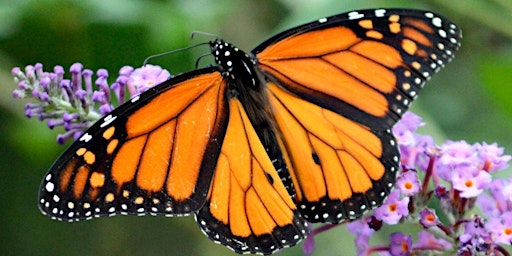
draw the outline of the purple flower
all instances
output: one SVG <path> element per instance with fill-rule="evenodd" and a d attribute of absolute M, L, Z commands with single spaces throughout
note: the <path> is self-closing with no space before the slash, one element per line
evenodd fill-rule
<path fill-rule="evenodd" d="M 420 223 L 424 228 L 428 228 L 436 226 L 439 222 L 437 215 L 436 216 L 435 210 L 427 208 L 425 208 L 420 211 Z"/>
<path fill-rule="evenodd" d="M 409 160 L 410 161 L 414 160 L 415 164 L 421 168 L 421 170 L 427 170 L 429 163 L 430 157 L 437 154 L 438 152 L 438 146 L 434 143 L 434 139 L 432 136 L 426 135 L 421 135 L 417 134 L 416 138 L 417 142 L 414 152 L 415 152 L 415 157 Z"/>
<path fill-rule="evenodd" d="M 460 196 L 464 198 L 471 198 L 476 197 L 482 193 L 484 189 L 488 188 L 490 184 L 492 179 L 489 173 L 482 171 L 476 170 L 470 167 L 468 168 L 460 168 L 453 172 L 451 181 L 454 189 L 460 191 Z"/>
<path fill-rule="evenodd" d="M 167 80 L 171 77 L 170 73 L 166 70 L 165 70 L 158 66 L 148 64 L 143 67 L 134 70 L 129 74 L 130 79 L 127 84 L 127 85 L 132 96 L 139 94 L 158 84 L 159 84 Z"/>
<path fill-rule="evenodd" d="M 418 242 L 413 245 L 413 250 L 423 250 L 444 251 L 451 251 L 454 247 L 452 243 L 448 242 L 447 240 L 441 239 L 436 238 L 434 235 L 424 230 L 419 232 L 418 237 Z"/>
<path fill-rule="evenodd" d="M 44 72 L 42 64 L 26 66 L 24 73 L 20 68 L 13 68 L 11 72 L 18 87 L 13 92 L 13 98 L 33 97 L 38 103 L 28 103 L 25 108 L 26 117 L 36 116 L 41 120 L 48 119 L 48 127 L 53 128 L 59 126 L 64 127 L 65 133 L 57 135 L 57 141 L 62 144 L 69 139 L 77 139 L 89 127 L 102 116 L 108 113 L 115 107 L 115 103 L 124 103 L 124 81 L 128 81 L 130 77 L 119 79 L 113 90 L 116 98 L 113 102 L 110 87 L 108 83 L 108 72 L 102 68 L 96 72 L 97 78 L 93 85 L 93 71 L 83 68 L 83 64 L 77 63 L 73 64 L 70 68 L 71 79 L 64 79 L 65 72 L 61 66 L 54 66 L 54 72 Z M 170 76 L 167 71 L 163 71 L 160 67 L 148 65 L 135 72 L 135 80 L 139 83 L 143 83 L 146 89 L 151 85 L 156 85 L 165 76 L 166 80 Z M 120 71 L 120 76 L 128 76 L 133 68 L 124 66 Z M 140 89 L 134 93 L 140 93 Z"/>
<path fill-rule="evenodd" d="M 371 221 L 371 218 L 363 218 L 365 219 L 357 220 L 353 221 L 346 224 L 346 226 L 347 230 L 353 234 L 358 235 L 371 235 L 375 233 L 375 229 L 370 228 L 369 221 Z"/>
<path fill-rule="evenodd" d="M 509 178 L 508 180 L 509 182 L 505 185 L 503 186 L 503 190 L 501 191 L 505 200 L 509 201 L 507 202 L 512 202 L 512 179 Z M 512 206 L 508 209 L 511 210 L 512 210 Z"/>
<path fill-rule="evenodd" d="M 375 230 L 371 228 L 368 222 L 372 220 L 367 218 L 362 220 L 357 220 L 346 224 L 347 229 L 353 234 L 355 235 L 355 243 L 357 250 L 357 255 L 367 255 L 370 248 L 369 241 L 371 235 L 375 233 Z"/>
<path fill-rule="evenodd" d="M 311 255 L 314 251 L 316 247 L 315 241 L 314 240 L 314 236 L 307 236 L 305 240 L 303 241 L 302 245 L 302 249 L 305 255 Z"/>
<path fill-rule="evenodd" d="M 448 141 L 442 145 L 441 148 L 442 153 L 439 161 L 443 164 L 451 166 L 464 165 L 472 165 L 476 160 L 477 152 L 475 146 L 473 146 L 464 141 Z"/>
<path fill-rule="evenodd" d="M 397 224 L 403 216 L 409 215 L 408 207 L 409 199 L 410 198 L 406 197 L 400 200 L 400 192 L 397 190 L 393 190 L 389 195 L 386 200 L 384 204 L 376 209 L 375 208 L 374 214 L 376 218 L 381 220 L 386 223 L 392 225 Z"/>
<path fill-rule="evenodd" d="M 402 117 L 399 121 L 393 128 L 393 132 L 395 132 L 399 130 L 405 130 L 409 131 L 414 132 L 420 127 L 425 125 L 426 124 L 422 122 L 422 118 L 414 113 L 409 111 L 402 116 Z"/>
<path fill-rule="evenodd" d="M 425 124 L 421 122 L 421 117 L 411 112 L 406 112 L 402 117 L 392 129 L 393 133 L 394 134 L 399 145 L 410 146 L 416 145 L 415 139 L 416 135 L 415 131 L 421 126 Z"/>
<path fill-rule="evenodd" d="M 464 232 L 459 237 L 459 243 L 460 249 L 464 250 L 468 249 L 485 252 L 492 246 L 489 246 L 493 243 L 492 239 L 492 235 L 490 233 L 486 228 L 484 219 L 480 217 L 475 215 L 469 220 L 464 224 Z"/>
<path fill-rule="evenodd" d="M 482 211 L 482 212 L 488 216 L 499 216 L 501 213 L 499 209 L 498 208 L 499 203 L 493 198 L 490 196 L 486 194 L 481 194 L 483 195 L 478 196 L 476 202 L 479 207 Z"/>
<path fill-rule="evenodd" d="M 410 168 L 414 168 L 418 164 L 425 164 L 426 155 L 424 155 L 435 147 L 431 136 L 420 135 L 415 132 L 419 127 L 425 125 L 421 121 L 422 118 L 410 112 L 406 112 L 401 119 L 392 129 L 393 133 L 395 136 L 399 146 L 401 154 L 401 163 Z"/>
<path fill-rule="evenodd" d="M 396 232 L 390 235 L 390 240 L 389 253 L 393 256 L 406 256 L 411 255 L 412 251 L 412 237 L 408 235 L 406 235 L 400 232 Z"/>
<path fill-rule="evenodd" d="M 414 170 L 408 170 L 403 172 L 398 176 L 396 183 L 397 188 L 398 188 L 403 195 L 407 196 L 411 196 L 417 194 L 421 188 L 420 185 L 417 174 Z"/>
<path fill-rule="evenodd" d="M 440 177 L 447 181 L 450 181 L 452 177 L 452 170 L 459 168 L 464 168 L 468 166 L 477 166 L 478 160 L 478 154 L 475 146 L 470 145 L 464 141 L 446 141 L 441 147 L 441 154 L 439 158 L 437 171 Z"/>
<path fill-rule="evenodd" d="M 496 242 L 505 244 L 510 245 L 512 244 L 512 212 L 507 212 L 502 215 L 498 217 L 491 218 L 488 222 L 487 227 L 492 234 L 494 235 L 495 239 Z"/>
<path fill-rule="evenodd" d="M 512 178 L 507 179 L 509 180 L 497 179 L 492 181 L 489 188 L 490 194 L 483 194 L 478 197 L 476 203 L 485 214 L 492 217 L 498 217 L 507 212 L 512 211 Z"/>
<path fill-rule="evenodd" d="M 478 155 L 480 160 L 480 164 L 484 170 L 491 172 L 498 171 L 504 169 L 508 167 L 508 163 L 511 159 L 511 155 L 503 155 L 504 151 L 503 148 L 498 147 L 497 143 L 488 144 L 484 142 L 484 143 L 475 145 L 477 149 Z"/>

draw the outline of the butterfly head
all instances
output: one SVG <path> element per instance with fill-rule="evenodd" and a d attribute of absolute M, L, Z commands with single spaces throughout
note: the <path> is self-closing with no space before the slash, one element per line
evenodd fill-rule
<path fill-rule="evenodd" d="M 254 68 L 255 64 L 255 58 L 250 56 L 246 53 L 235 46 L 221 39 L 217 39 L 210 42 L 211 52 L 219 69 L 227 79 L 253 88 L 258 88 L 258 82 L 254 78 L 256 73 Z"/>

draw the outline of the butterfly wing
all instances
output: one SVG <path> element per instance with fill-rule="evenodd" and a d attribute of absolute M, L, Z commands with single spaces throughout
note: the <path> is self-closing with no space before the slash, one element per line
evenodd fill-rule
<path fill-rule="evenodd" d="M 219 72 L 212 68 L 200 70 L 176 77 L 131 100 L 103 118 L 89 129 L 59 157 L 43 180 L 39 196 L 39 205 L 42 212 L 56 219 L 71 221 L 120 213 L 127 214 L 146 214 L 185 215 L 198 210 L 204 205 L 215 166 L 227 125 L 228 108 L 225 96 L 226 84 Z"/>
<path fill-rule="evenodd" d="M 295 200 L 303 217 L 312 222 L 338 222 L 348 218 L 353 219 L 358 217 L 365 211 L 382 203 L 394 183 L 399 160 L 399 153 L 394 139 L 389 129 L 384 131 L 372 130 L 368 127 L 329 110 L 316 105 L 287 92 L 275 84 L 269 84 L 269 97 L 270 103 L 275 111 L 276 121 L 282 136 L 282 150 L 288 154 L 291 163 L 289 168 L 296 193 Z"/>
<path fill-rule="evenodd" d="M 196 215 L 196 219 L 205 234 L 215 241 L 225 245 L 239 253 L 258 253 L 269 254 L 279 249 L 294 245 L 309 233 L 307 222 L 299 214 L 294 203 L 289 195 L 253 126 L 241 102 L 234 97 L 230 102 L 230 110 L 228 126 L 206 204 Z"/>
<path fill-rule="evenodd" d="M 390 132 L 392 126 L 408 108 L 425 82 L 446 63 L 451 60 L 460 43 L 461 35 L 460 30 L 448 20 L 430 12 L 403 9 L 391 10 L 378 9 L 357 11 L 326 18 L 280 33 L 253 50 L 259 62 L 259 66 L 269 81 L 266 91 L 275 115 L 282 142 L 282 149 L 291 165 L 290 171 L 296 192 L 295 200 L 305 218 L 313 222 L 336 222 L 361 216 L 366 210 L 381 205 L 395 179 L 399 155 L 396 143 Z"/>

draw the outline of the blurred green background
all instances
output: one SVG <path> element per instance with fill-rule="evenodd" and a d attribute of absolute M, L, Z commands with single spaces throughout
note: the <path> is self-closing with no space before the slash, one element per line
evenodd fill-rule
<path fill-rule="evenodd" d="M 441 143 L 444 139 L 495 142 L 506 148 L 508 154 L 512 153 L 512 49 L 512 0 L 407 1 L 271 0 L 175 1 L 99 0 L 77 1 L 23 0 L 18 1 L 0 1 L 0 151 L 0 217 L 0 254 L 5 255 L 232 255 L 231 251 L 212 243 L 204 236 L 191 218 L 137 217 L 116 217 L 69 224 L 53 221 L 41 214 L 37 208 L 37 195 L 40 182 L 50 165 L 66 147 L 55 144 L 56 131 L 49 130 L 44 123 L 24 117 L 24 100 L 15 100 L 10 96 L 15 86 L 9 71 L 15 66 L 23 67 L 40 61 L 48 71 L 58 64 L 68 69 L 73 62 L 81 62 L 89 69 L 107 68 L 113 78 L 123 65 L 141 66 L 143 60 L 149 55 L 187 46 L 210 39 L 202 37 L 190 41 L 190 31 L 197 30 L 216 34 L 246 50 L 250 50 L 269 36 L 281 30 L 326 16 L 355 9 L 383 7 L 405 7 L 431 10 L 448 17 L 462 28 L 464 35 L 462 47 L 455 60 L 432 79 L 412 109 L 421 114 L 428 124 L 424 131 L 435 135 L 437 143 Z M 316 255 L 355 255 L 353 239 L 342 226 L 316 237 L 317 247 Z M 205 52 L 193 50 L 154 60 L 174 74 L 193 69 L 196 58 Z M 281 255 L 302 255 L 300 245 L 284 251 Z M 509 169 L 501 176 L 512 176 Z"/>

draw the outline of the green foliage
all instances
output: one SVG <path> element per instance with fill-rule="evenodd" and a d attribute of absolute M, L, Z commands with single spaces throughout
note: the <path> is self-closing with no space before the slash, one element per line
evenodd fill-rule
<path fill-rule="evenodd" d="M 482 60 L 479 66 L 483 84 L 487 85 L 488 93 L 494 100 L 494 104 L 503 109 L 507 115 L 512 115 L 512 105 L 510 103 L 512 92 L 512 54 L 505 54 L 507 55 L 495 56 L 496 57 Z"/>

